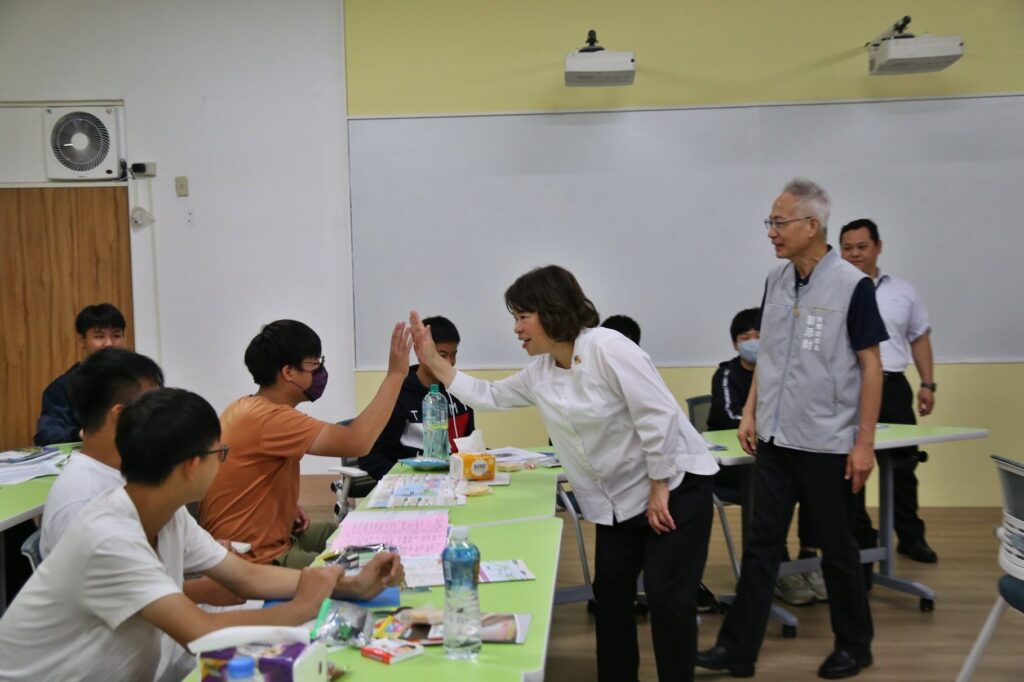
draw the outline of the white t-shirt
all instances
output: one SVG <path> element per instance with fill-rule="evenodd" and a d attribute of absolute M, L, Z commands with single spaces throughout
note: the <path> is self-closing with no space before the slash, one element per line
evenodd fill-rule
<path fill-rule="evenodd" d="M 67 528 L 65 536 L 21 590 L 0 621 L 0 668 L 5 680 L 152 680 L 157 670 L 162 633 L 139 616 L 140 609 L 165 596 L 181 592 L 182 576 L 186 573 L 202 573 L 222 562 L 227 550 L 200 528 L 184 508 L 180 508 L 158 535 L 156 552 L 148 543 L 136 509 L 124 488 L 115 488 L 87 505 Z"/>
<path fill-rule="evenodd" d="M 571 368 L 559 369 L 550 353 L 534 359 L 525 369 L 503 380 L 489 383 L 458 372 L 448 391 L 475 409 L 502 409 L 536 404 L 585 518 L 606 525 L 631 518 L 647 510 L 651 479 L 667 479 L 670 490 L 678 486 L 687 472 L 710 476 L 719 470 L 702 437 L 698 434 L 665 384 L 648 354 L 620 333 L 604 328 L 584 329 L 575 340 Z"/>
<path fill-rule="evenodd" d="M 44 507 L 40 541 L 40 551 L 43 558 L 49 555 L 69 525 L 77 518 L 79 513 L 84 506 L 104 493 L 124 485 L 124 480 L 119 470 L 111 467 L 79 451 L 74 451 L 50 490 Z"/>

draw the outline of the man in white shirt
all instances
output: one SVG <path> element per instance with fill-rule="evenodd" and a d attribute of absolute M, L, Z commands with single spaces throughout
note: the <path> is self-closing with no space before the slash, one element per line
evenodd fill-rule
<path fill-rule="evenodd" d="M 117 420 L 126 403 L 143 393 L 164 386 L 163 373 L 157 364 L 148 357 L 121 348 L 106 348 L 94 353 L 83 362 L 71 380 L 70 390 L 74 409 L 81 421 L 83 445 L 73 453 L 48 494 L 44 509 L 41 529 L 40 552 L 43 558 L 49 555 L 66 529 L 77 517 L 82 507 L 100 495 L 125 484 L 119 468 L 121 460 L 115 442 Z"/>
<path fill-rule="evenodd" d="M 229 448 L 220 443 L 220 424 L 215 410 L 198 395 L 179 389 L 160 389 L 146 393 L 123 409 L 118 421 L 116 442 L 126 483 L 86 505 L 48 557 L 18 595 L 0 621 L 0 669 L 9 680 L 118 680 L 153 679 L 159 659 L 161 631 L 184 645 L 214 630 L 237 625 L 297 625 L 315 616 L 325 596 L 368 598 L 402 579 L 403 571 L 396 555 L 379 554 L 356 576 L 347 578 L 339 567 L 298 570 L 249 563 L 231 554 L 198 526 L 183 506 L 204 496 Z M 291 599 L 286 603 L 268 609 L 207 613 L 181 592 L 183 573 L 205 573 L 238 594 L 255 598 Z"/>
<path fill-rule="evenodd" d="M 880 348 L 884 374 L 883 394 L 879 421 L 885 423 L 916 424 L 913 406 L 913 392 L 903 372 L 912 360 L 916 366 L 921 382 L 917 396 L 919 416 L 928 416 L 933 410 L 937 386 L 934 381 L 932 352 L 928 314 L 921 297 L 909 282 L 880 271 L 877 264 L 883 245 L 877 225 L 869 219 L 859 219 L 846 224 L 840 232 L 841 256 L 871 277 L 875 285 L 877 303 L 890 338 Z M 916 447 L 887 450 L 893 464 L 894 490 L 894 525 L 899 540 L 897 551 L 916 561 L 935 564 L 938 556 L 925 540 L 925 524 L 918 516 L 917 479 L 914 472 L 919 461 L 925 460 Z M 857 534 L 874 535 L 870 519 L 862 508 Z"/>

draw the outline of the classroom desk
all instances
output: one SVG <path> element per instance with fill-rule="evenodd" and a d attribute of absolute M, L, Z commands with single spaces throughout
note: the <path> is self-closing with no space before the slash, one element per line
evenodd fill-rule
<path fill-rule="evenodd" d="M 23 482 L 19 484 L 0 486 L 0 616 L 6 611 L 6 601 L 5 530 L 34 517 L 42 512 L 47 496 L 57 476 L 47 476 Z"/>
<path fill-rule="evenodd" d="M 879 499 L 879 547 L 861 550 L 861 562 L 879 562 L 879 568 L 872 576 L 873 584 L 882 586 L 919 597 L 921 611 L 933 611 L 936 592 L 923 584 L 895 576 L 893 478 L 892 463 L 885 451 L 893 448 L 983 438 L 989 435 L 988 429 L 974 428 L 885 424 L 877 430 L 875 448 L 878 465 Z M 722 466 L 750 465 L 755 459 L 743 452 L 737 439 L 737 430 L 705 431 L 706 441 L 728 448 L 713 453 Z M 751 518 L 752 489 L 750 483 L 752 471 L 749 466 L 743 466 L 741 480 L 741 497 L 744 501 L 741 516 L 744 531 Z M 814 570 L 820 566 L 820 557 L 786 562 L 780 568 L 780 576 Z M 773 605 L 772 615 L 783 623 L 783 635 L 789 637 L 795 636 L 797 619 L 779 606 Z M 743 532 L 744 543 L 748 535 Z"/>
<path fill-rule="evenodd" d="M 507 486 L 493 486 L 491 494 L 479 497 L 468 497 L 465 505 L 448 507 L 450 524 L 457 525 L 477 526 L 529 519 L 549 518 L 554 516 L 557 480 L 562 468 L 539 468 L 511 473 L 511 484 Z M 419 473 L 409 467 L 398 463 L 390 473 L 403 474 Z M 368 510 L 365 497 L 356 508 L 361 511 Z M 427 509 L 431 507 L 420 507 L 416 509 Z"/>

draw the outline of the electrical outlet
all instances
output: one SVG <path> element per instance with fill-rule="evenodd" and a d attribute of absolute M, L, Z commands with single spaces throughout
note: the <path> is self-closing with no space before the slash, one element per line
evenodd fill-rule
<path fill-rule="evenodd" d="M 175 190 L 178 197 L 185 197 L 189 196 L 189 188 L 187 176 L 178 176 L 174 178 L 175 184 Z"/>

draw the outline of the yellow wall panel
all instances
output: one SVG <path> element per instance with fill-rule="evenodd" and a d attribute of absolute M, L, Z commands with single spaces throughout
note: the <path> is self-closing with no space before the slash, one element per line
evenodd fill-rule
<path fill-rule="evenodd" d="M 1024 91 L 1024 3 L 1019 0 L 909 0 L 896 4 L 883 0 L 841 3 L 816 0 L 725 0 L 718 2 L 699 0 L 534 0 L 500 1 L 467 0 L 345 0 L 346 59 L 349 115 L 376 116 L 683 106 L 934 96 Z M 911 31 L 963 35 L 966 56 L 943 73 L 869 78 L 864 44 L 905 13 L 912 15 Z M 636 51 L 637 81 L 630 87 L 566 88 L 563 79 L 564 54 L 581 46 L 591 27 L 607 49 Z"/>

